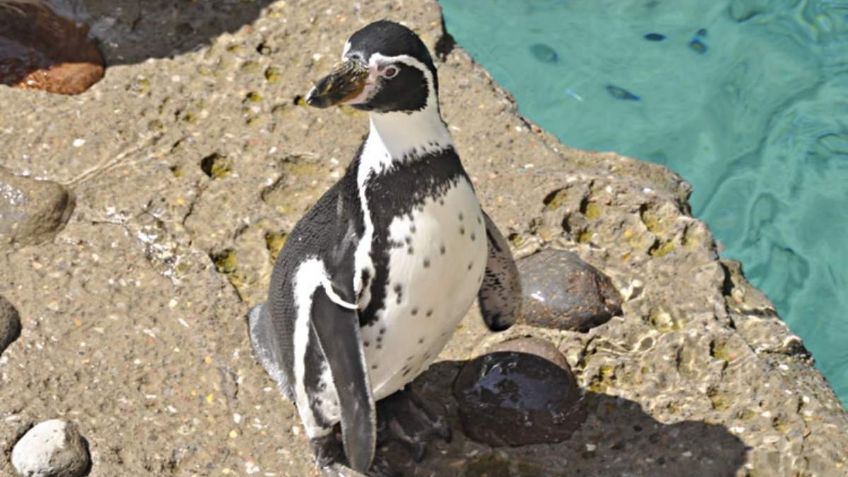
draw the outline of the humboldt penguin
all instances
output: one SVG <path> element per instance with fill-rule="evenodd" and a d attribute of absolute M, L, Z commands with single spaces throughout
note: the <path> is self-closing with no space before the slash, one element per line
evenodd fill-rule
<path fill-rule="evenodd" d="M 508 244 L 481 206 L 439 110 L 437 69 L 429 52 L 414 31 L 391 21 L 376 21 L 354 33 L 344 46 L 340 63 L 308 92 L 304 102 L 319 109 L 344 104 L 369 113 L 370 131 L 340 180 L 327 191 L 293 228 L 274 265 L 267 303 L 254 307 L 249 316 L 250 339 L 256 356 L 287 397 L 294 402 L 319 464 L 327 472 L 349 469 L 372 475 L 386 475 L 372 468 L 377 438 L 378 402 L 391 404 L 380 410 L 380 421 L 412 449 L 417 460 L 423 456 L 425 433 L 434 433 L 449 439 L 449 428 L 419 399 L 410 398 L 405 406 L 392 402 L 405 393 L 403 388 L 435 360 L 476 298 L 487 326 L 498 332 L 514 324 L 521 304 L 519 277 Z M 340 423 L 341 443 L 332 431 Z M 409 416 L 396 415 L 403 408 Z"/>

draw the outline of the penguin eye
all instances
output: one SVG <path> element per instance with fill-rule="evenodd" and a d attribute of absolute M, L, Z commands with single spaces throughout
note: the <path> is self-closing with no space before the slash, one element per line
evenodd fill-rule
<path fill-rule="evenodd" d="M 382 72 L 382 76 L 388 79 L 390 79 L 394 77 L 399 73 L 399 69 L 395 66 L 387 66 Z"/>

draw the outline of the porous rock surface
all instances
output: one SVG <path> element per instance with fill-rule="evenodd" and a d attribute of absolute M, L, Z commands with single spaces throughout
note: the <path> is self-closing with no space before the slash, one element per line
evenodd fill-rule
<path fill-rule="evenodd" d="M 189 19 L 173 16 L 173 2 L 140 2 L 142 10 L 110 11 L 106 2 L 82 2 L 109 65 L 105 78 L 81 95 L 68 97 L 8 88 L 0 88 L 2 161 L 12 174 L 52 180 L 76 195 L 76 210 L 55 239 L 0 254 L 0 293 L 18 307 L 25 332 L 0 358 L 0 474 L 13 475 L 9 456 L 14 442 L 30 425 L 57 414 L 84 424 L 93 462 L 91 475 L 224 475 L 317 476 L 297 415 L 251 356 L 244 316 L 251 305 L 264 298 L 274 255 L 305 208 L 340 175 L 367 129 L 366 116 L 348 109 L 315 110 L 297 106 L 293 99 L 336 62 L 347 35 L 370 21 L 388 16 L 414 27 L 431 47 L 438 47 L 443 112 L 483 204 L 522 257 L 545 247 L 571 251 L 608 276 L 622 297 L 622 315 L 584 333 L 519 325 L 500 335 L 488 336 L 476 312 L 471 312 L 438 362 L 414 384 L 421 394 L 444 404 L 455 431 L 451 443 L 433 443 L 424 462 L 416 465 L 395 454 L 408 475 L 845 475 L 848 450 L 848 417 L 800 344 L 733 264 L 720 261 L 708 228 L 689 216 L 687 184 L 666 169 L 627 158 L 571 150 L 517 115 L 514 101 L 443 35 L 438 4 L 382 1 L 340 5 L 331 1 L 239 2 L 239 25 L 219 13 L 233 4 L 225 1 L 193 2 Z M 587 418 L 582 427 L 563 443 L 493 449 L 463 437 L 449 386 L 463 362 L 500 339 L 533 335 L 550 341 L 562 351 L 586 394 Z M 185 36 L 154 26 L 186 19 Z"/>
<path fill-rule="evenodd" d="M 16 444 L 12 451 L 11 462 L 18 474 L 22 477 L 82 477 L 89 467 L 90 457 L 84 440 L 75 424 L 59 419 L 51 419 L 38 424 L 28 431 Z"/>

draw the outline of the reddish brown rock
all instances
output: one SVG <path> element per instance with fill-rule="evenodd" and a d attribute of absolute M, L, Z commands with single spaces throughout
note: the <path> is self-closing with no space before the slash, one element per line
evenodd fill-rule
<path fill-rule="evenodd" d="M 39 0 L 0 0 L 0 84 L 29 89 L 38 89 L 61 94 L 78 94 L 86 90 L 103 77 L 104 71 L 103 57 L 95 44 L 88 36 L 88 27 L 57 15 L 49 6 Z"/>

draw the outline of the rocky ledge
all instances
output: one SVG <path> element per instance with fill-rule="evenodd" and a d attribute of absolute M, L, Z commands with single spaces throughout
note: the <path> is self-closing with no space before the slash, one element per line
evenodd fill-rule
<path fill-rule="evenodd" d="M 844 475 L 848 470 L 848 417 L 798 339 L 787 330 L 768 301 L 746 282 L 739 265 L 721 260 L 708 228 L 688 214 L 689 185 L 664 168 L 615 155 L 571 150 L 518 115 L 514 102 L 443 33 L 437 3 L 362 2 L 350 7 L 329 1 L 241 2 L 236 16 L 232 2 L 212 0 L 176 10 L 171 2 L 152 1 L 117 10 L 107 1 L 78 0 L 72 9 L 91 25 L 107 64 L 105 77 L 85 93 L 72 97 L 0 87 L 1 191 L 20 190 L 19 197 L 42 197 L 21 188 L 49 185 L 62 199 L 17 213 L 14 200 L 2 196 L 0 228 L 8 236 L 21 232 L 8 217 L 49 217 L 50 224 L 26 223 L 39 240 L 6 239 L 0 246 L 0 293 L 19 318 L 22 330 L 0 357 L 0 474 L 13 476 L 12 449 L 34 424 L 57 417 L 74 424 L 87 441 L 92 475 L 314 475 L 310 452 L 295 414 L 251 355 L 244 318 L 249 306 L 264 298 L 273 258 L 300 214 L 341 173 L 365 131 L 366 117 L 350 110 L 310 111 L 293 100 L 333 63 L 348 34 L 371 20 L 388 17 L 410 24 L 438 53 L 444 114 L 487 211 L 509 236 L 519 257 L 546 249 L 569 251 L 608 277 L 618 296 L 602 307 L 610 312 L 586 332 L 541 327 L 529 321 L 497 336 L 486 333 L 475 311 L 469 314 L 439 362 L 414 383 L 421 393 L 446 408 L 455 432 L 451 444 L 435 443 L 420 466 L 407 465 L 409 475 L 521 476 L 556 475 Z M 492 448 L 463 436 L 451 384 L 464 363 L 509 338 L 529 336 L 549 341 L 563 354 L 583 395 L 585 421 L 563 442 Z"/>

